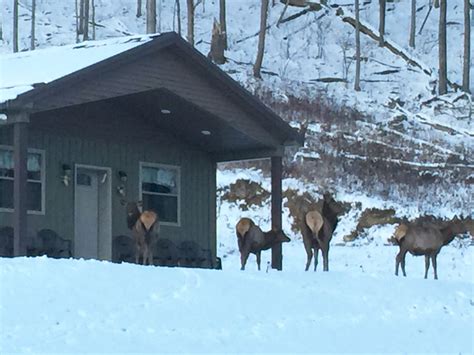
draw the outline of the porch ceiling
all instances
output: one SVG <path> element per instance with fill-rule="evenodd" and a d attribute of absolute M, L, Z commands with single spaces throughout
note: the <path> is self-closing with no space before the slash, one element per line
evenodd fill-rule
<path fill-rule="evenodd" d="M 250 135 L 241 132 L 220 118 L 205 111 L 192 103 L 165 89 L 160 89 L 117 98 L 112 101 L 131 116 L 139 116 L 144 125 L 160 131 L 164 131 L 178 139 L 209 153 L 220 153 L 230 151 L 255 150 L 272 148 L 252 139 Z"/>

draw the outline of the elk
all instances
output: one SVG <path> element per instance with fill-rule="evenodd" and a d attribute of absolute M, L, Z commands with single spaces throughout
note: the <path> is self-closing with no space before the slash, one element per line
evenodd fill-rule
<path fill-rule="evenodd" d="M 158 217 L 155 212 L 148 210 L 141 212 L 139 207 L 143 206 L 141 202 L 127 202 L 122 200 L 122 204 L 126 206 L 127 220 L 127 226 L 132 232 L 132 236 L 135 243 L 135 261 L 138 265 L 141 256 L 143 265 L 153 265 L 153 250 L 157 242 L 160 229 Z"/>
<path fill-rule="evenodd" d="M 397 277 L 400 264 L 404 276 L 406 276 L 405 267 L 405 258 L 407 251 L 416 256 L 425 255 L 425 273 L 424 278 L 427 279 L 430 262 L 430 258 L 432 263 L 434 272 L 434 279 L 438 279 L 437 270 L 437 256 L 443 246 L 449 244 L 454 238 L 458 234 L 466 232 L 465 224 L 460 220 L 456 218 L 451 222 L 444 226 L 436 225 L 432 223 L 410 223 L 404 222 L 398 226 L 394 233 L 394 239 L 399 246 L 400 250 L 396 257 L 396 263 L 395 274 Z"/>
<path fill-rule="evenodd" d="M 245 266 L 249 255 L 251 253 L 255 254 L 258 268 L 260 271 L 261 257 L 261 250 L 267 250 L 280 243 L 291 241 L 282 230 L 277 230 L 273 229 L 267 232 L 263 232 L 250 218 L 241 218 L 236 225 L 236 232 L 239 250 L 241 255 L 241 270 L 245 270 Z"/>
<path fill-rule="evenodd" d="M 302 225 L 301 230 L 303 238 L 303 242 L 307 255 L 307 261 L 305 271 L 308 271 L 310 266 L 313 255 L 313 248 L 314 250 L 314 271 L 316 271 L 318 263 L 318 257 L 319 249 L 321 249 L 323 260 L 323 271 L 329 271 L 329 261 L 328 257 L 331 238 L 338 222 L 337 215 L 329 205 L 330 197 L 327 193 L 324 196 L 322 213 L 315 210 L 310 211 L 306 213 Z"/>

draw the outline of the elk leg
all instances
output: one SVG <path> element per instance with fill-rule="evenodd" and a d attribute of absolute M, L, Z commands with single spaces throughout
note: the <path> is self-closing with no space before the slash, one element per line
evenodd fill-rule
<path fill-rule="evenodd" d="M 401 267 L 403 274 L 404 277 L 406 277 L 405 266 L 405 259 L 407 251 L 404 251 L 403 255 L 402 253 L 401 266 Z"/>
<path fill-rule="evenodd" d="M 323 271 L 329 271 L 328 262 L 329 245 L 326 247 L 324 247 L 320 250 L 322 250 L 323 262 Z"/>
<path fill-rule="evenodd" d="M 437 269 L 437 255 L 435 254 L 436 255 L 432 255 L 431 258 L 434 271 L 434 279 L 438 280 Z"/>
<path fill-rule="evenodd" d="M 139 256 L 140 252 L 138 244 L 136 247 L 135 258 L 135 263 L 138 264 L 139 264 Z"/>
<path fill-rule="evenodd" d="M 313 252 L 311 247 L 309 248 L 304 248 L 306 249 L 307 257 L 307 262 L 306 264 L 305 271 L 309 271 L 308 270 L 310 266 L 313 255 Z"/>
<path fill-rule="evenodd" d="M 318 258 L 319 248 L 316 247 L 314 250 L 314 271 L 318 270 L 317 269 L 318 262 Z"/>
<path fill-rule="evenodd" d="M 245 270 L 245 266 L 249 255 L 249 251 L 247 250 L 243 250 L 241 253 L 241 270 Z"/>
<path fill-rule="evenodd" d="M 405 269 L 405 256 L 407 251 L 404 251 L 400 250 L 396 257 L 396 266 L 395 275 L 398 276 L 398 272 L 400 264 L 402 265 L 402 271 L 404 276 L 406 276 Z"/>
<path fill-rule="evenodd" d="M 259 272 L 260 271 L 261 257 L 261 251 L 260 251 L 256 253 L 256 257 L 258 268 Z"/>
<path fill-rule="evenodd" d="M 425 273 L 424 278 L 427 279 L 429 267 L 430 265 L 430 257 L 429 255 L 425 255 Z"/>

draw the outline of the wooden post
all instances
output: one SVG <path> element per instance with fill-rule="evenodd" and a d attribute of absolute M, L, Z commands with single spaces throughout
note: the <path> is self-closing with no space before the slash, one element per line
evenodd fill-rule
<path fill-rule="evenodd" d="M 282 157 L 276 156 L 271 158 L 271 172 L 272 198 L 271 202 L 272 226 L 273 229 L 282 229 Z M 271 265 L 273 269 L 282 270 L 282 243 L 272 247 L 272 265 Z"/>
<path fill-rule="evenodd" d="M 14 256 L 26 255 L 27 221 L 27 151 L 29 114 L 26 112 L 16 112 L 8 115 L 9 121 L 13 123 L 14 153 L 14 210 L 13 217 L 14 239 L 13 252 Z"/>

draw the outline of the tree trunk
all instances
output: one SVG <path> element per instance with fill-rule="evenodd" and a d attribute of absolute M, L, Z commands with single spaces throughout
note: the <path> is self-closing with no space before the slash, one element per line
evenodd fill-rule
<path fill-rule="evenodd" d="M 178 33 L 181 37 L 181 32 L 182 32 L 181 28 L 181 24 L 180 7 L 180 0 L 176 0 L 175 5 L 176 3 L 176 13 L 177 19 Z"/>
<path fill-rule="evenodd" d="M 162 29 L 162 0 L 156 0 L 154 1 L 158 1 L 158 5 L 156 5 L 157 19 L 158 17 L 157 26 L 157 32 L 160 33 L 161 33 Z"/>
<path fill-rule="evenodd" d="M 33 50 L 35 49 L 35 31 L 36 13 L 36 0 L 32 0 L 32 5 L 31 24 L 31 36 L 30 49 Z"/>
<path fill-rule="evenodd" d="M 95 0 L 91 0 L 92 12 L 92 39 L 95 40 L 96 40 L 96 31 L 95 14 Z"/>
<path fill-rule="evenodd" d="M 411 22 L 410 29 L 409 46 L 413 48 L 415 48 L 415 42 L 416 22 L 416 0 L 411 0 Z"/>
<path fill-rule="evenodd" d="M 79 43 L 79 28 L 80 24 L 79 17 L 79 11 L 78 7 L 79 5 L 78 1 L 80 0 L 75 0 L 75 8 L 76 26 L 76 43 Z"/>
<path fill-rule="evenodd" d="M 379 42 L 379 46 L 382 47 L 384 46 L 385 23 L 386 5 L 386 0 L 379 0 L 379 34 L 380 38 Z"/>
<path fill-rule="evenodd" d="M 79 9 L 79 25 L 78 34 L 83 34 L 84 22 L 84 1 L 86 0 L 80 0 Z"/>
<path fill-rule="evenodd" d="M 261 78 L 261 68 L 263 59 L 265 44 L 266 27 L 268 11 L 269 0 L 261 0 L 261 14 L 260 29 L 258 45 L 258 49 L 256 61 L 253 70 L 254 76 L 257 78 Z"/>
<path fill-rule="evenodd" d="M 83 30 L 83 40 L 85 41 L 89 40 L 89 19 L 90 7 L 89 9 L 90 4 L 89 1 L 91 0 L 85 0 L 84 5 L 84 11 Z"/>
<path fill-rule="evenodd" d="M 221 28 L 223 38 L 224 42 L 224 49 L 227 50 L 228 48 L 227 37 L 226 18 L 226 0 L 220 0 L 220 4 L 219 11 L 220 9 L 219 16 L 219 20 Z"/>
<path fill-rule="evenodd" d="M 156 0 L 147 0 L 146 5 L 146 33 L 150 34 L 151 33 L 156 33 Z"/>
<path fill-rule="evenodd" d="M 214 20 L 212 32 L 211 46 L 210 51 L 207 57 L 217 64 L 224 64 L 226 61 L 224 54 L 225 47 L 224 38 L 224 34 L 222 33 L 222 29 L 219 23 L 215 20 Z"/>
<path fill-rule="evenodd" d="M 18 52 L 18 0 L 14 0 L 13 9 L 13 52 Z"/>
<path fill-rule="evenodd" d="M 447 5 L 446 0 L 440 0 L 440 7 L 439 30 L 439 94 L 442 95 L 447 93 L 447 42 L 446 29 L 447 9 Z"/>
<path fill-rule="evenodd" d="M 137 8 L 136 17 L 138 18 L 142 16 L 142 0 L 137 0 Z"/>
<path fill-rule="evenodd" d="M 361 90 L 360 85 L 360 33 L 360 21 L 359 17 L 360 13 L 359 8 L 359 0 L 355 0 L 355 6 L 356 28 L 356 61 L 356 65 L 355 82 L 354 87 L 355 91 L 359 91 Z"/>
<path fill-rule="evenodd" d="M 470 12 L 470 0 L 464 0 L 464 51 L 463 74 L 463 82 L 462 87 L 464 92 L 470 92 L 470 40 L 471 35 Z"/>
<path fill-rule="evenodd" d="M 0 41 L 3 41 L 3 25 L 2 18 L 0 15 Z"/>
<path fill-rule="evenodd" d="M 187 39 L 189 43 L 193 46 L 194 46 L 194 0 L 187 0 Z"/>

